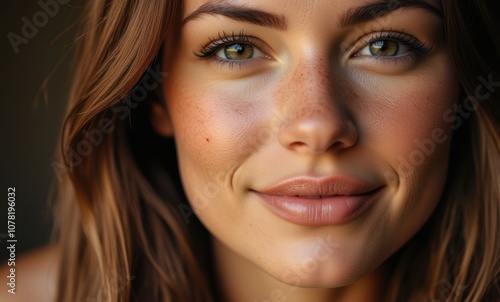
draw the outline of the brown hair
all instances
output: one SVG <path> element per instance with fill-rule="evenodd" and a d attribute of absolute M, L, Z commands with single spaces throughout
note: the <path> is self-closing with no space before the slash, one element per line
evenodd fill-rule
<path fill-rule="evenodd" d="M 79 53 L 70 100 L 69 111 L 63 129 L 61 148 L 65 169 L 62 178 L 59 211 L 60 244 L 63 252 L 62 265 L 58 291 L 58 301 L 120 301 L 133 299 L 156 301 L 207 301 L 208 287 L 189 241 L 188 231 L 180 217 L 175 203 L 176 195 L 174 188 L 166 188 L 167 202 L 154 189 L 141 170 L 139 159 L 135 158 L 131 145 L 134 134 L 129 123 L 133 120 L 132 109 L 139 113 L 140 100 L 131 98 L 130 93 L 136 89 L 158 54 L 167 32 L 172 30 L 175 21 L 180 12 L 180 4 L 176 1 L 155 0 L 151 1 L 93 1 L 87 5 L 78 48 Z M 141 128 L 141 124 L 131 123 L 135 127 Z"/>
<path fill-rule="evenodd" d="M 173 142 L 156 135 L 149 124 L 149 102 L 161 99 L 156 89 L 166 77 L 157 68 L 162 45 L 165 41 L 173 41 L 181 13 L 181 2 L 173 0 L 124 1 L 97 0 L 87 3 L 80 36 L 77 40 L 78 54 L 69 106 L 61 140 L 60 190 L 57 227 L 62 255 L 57 301 L 212 301 L 214 286 L 207 281 L 211 275 L 210 254 L 197 253 L 210 250 L 207 232 L 191 217 L 187 224 L 184 210 L 189 210 L 178 177 Z M 451 56 L 461 80 L 463 96 L 473 100 L 479 85 L 491 90 L 489 98 L 475 103 L 478 107 L 454 134 L 449 174 L 444 195 L 434 214 L 418 234 L 389 260 L 393 268 L 388 290 L 388 301 L 478 301 L 498 298 L 500 291 L 498 284 L 500 273 L 500 201 L 500 87 L 484 87 L 484 81 L 499 81 L 500 59 L 499 16 L 494 16 L 494 0 L 459 1 L 443 0 L 445 30 Z"/>

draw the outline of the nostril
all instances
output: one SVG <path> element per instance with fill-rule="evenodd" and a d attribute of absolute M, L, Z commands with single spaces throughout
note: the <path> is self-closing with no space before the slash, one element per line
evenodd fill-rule
<path fill-rule="evenodd" d="M 308 146 L 305 143 L 301 142 L 294 142 L 292 143 L 288 146 L 292 149 L 300 148 L 304 148 Z"/>

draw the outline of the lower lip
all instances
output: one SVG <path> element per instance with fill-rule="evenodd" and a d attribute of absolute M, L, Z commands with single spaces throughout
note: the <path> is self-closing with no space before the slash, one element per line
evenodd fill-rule
<path fill-rule="evenodd" d="M 260 197 L 264 204 L 271 212 L 284 219 L 295 224 L 307 226 L 316 226 L 337 225 L 344 224 L 355 219 L 365 212 L 375 200 L 375 195 L 382 189 L 380 188 L 366 194 L 349 196 L 334 196 L 316 199 L 290 196 L 277 196 L 269 195 L 254 191 Z"/>

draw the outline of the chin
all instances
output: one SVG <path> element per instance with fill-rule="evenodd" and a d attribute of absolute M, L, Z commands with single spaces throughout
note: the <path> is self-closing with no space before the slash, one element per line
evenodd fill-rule
<path fill-rule="evenodd" d="M 276 271 L 268 272 L 273 278 L 283 283 L 292 287 L 305 288 L 336 288 L 350 285 L 362 279 L 375 269 L 377 265 L 370 266 L 366 263 L 352 263 L 342 259 L 335 261 L 332 258 L 324 261 L 318 261 L 318 259 L 311 258 L 301 261 L 280 265 L 280 269 L 275 268 Z M 302 263 L 302 265 L 297 265 L 297 263 Z"/>

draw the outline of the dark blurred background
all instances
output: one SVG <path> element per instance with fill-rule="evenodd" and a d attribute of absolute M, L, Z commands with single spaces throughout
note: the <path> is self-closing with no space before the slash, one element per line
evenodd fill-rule
<path fill-rule="evenodd" d="M 81 6 L 83 2 L 75 0 L 18 0 L 3 2 L 1 25 L 2 32 L 0 93 L 2 110 L 0 119 L 1 143 L 1 157 L 0 197 L 0 267 L 7 257 L 7 193 L 8 187 L 16 186 L 16 252 L 17 256 L 37 247 L 49 244 L 52 226 L 51 199 L 49 193 L 55 189 L 58 181 L 55 173 L 51 165 L 53 161 L 69 91 L 70 79 L 70 70 L 73 57 L 73 43 Z M 49 80 L 45 95 L 37 96 L 45 80 Z"/>

